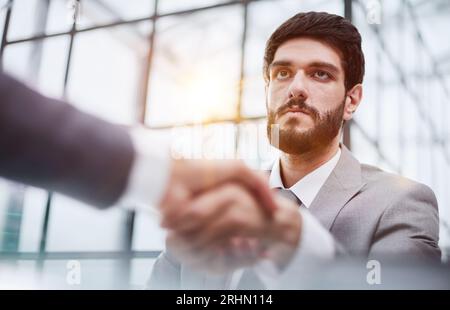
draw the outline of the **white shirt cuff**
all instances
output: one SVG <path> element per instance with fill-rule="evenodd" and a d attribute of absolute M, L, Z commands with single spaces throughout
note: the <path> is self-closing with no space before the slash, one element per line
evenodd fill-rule
<path fill-rule="evenodd" d="M 166 189 L 171 167 L 171 160 L 169 143 L 155 131 L 139 128 L 134 128 L 129 132 L 136 152 L 134 162 L 131 169 L 127 187 L 121 198 L 117 204 L 127 209 L 149 212 L 156 211 L 159 204 Z"/>
<path fill-rule="evenodd" d="M 303 221 L 302 222 L 302 230 L 300 243 L 298 249 L 291 262 L 292 265 L 296 258 L 311 257 L 327 260 L 332 260 L 335 256 L 335 249 L 334 240 L 330 232 L 322 226 L 322 225 L 307 209 L 300 209 Z"/>
<path fill-rule="evenodd" d="M 308 210 L 300 209 L 302 216 L 302 230 L 300 243 L 296 251 L 287 266 L 280 272 L 272 262 L 264 261 L 254 267 L 256 272 L 266 288 L 271 289 L 278 287 L 281 279 L 291 276 L 297 277 L 303 273 L 308 272 L 311 262 L 317 263 L 331 261 L 335 256 L 335 244 L 332 236 Z"/>

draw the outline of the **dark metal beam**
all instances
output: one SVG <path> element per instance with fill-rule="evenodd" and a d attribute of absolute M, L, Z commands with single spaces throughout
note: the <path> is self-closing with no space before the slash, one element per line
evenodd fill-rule
<path fill-rule="evenodd" d="M 139 123 L 144 124 L 147 116 L 148 104 L 148 97 L 150 85 L 149 86 L 150 75 L 152 71 L 152 67 L 154 54 L 154 44 L 156 36 L 157 19 L 152 19 L 152 30 L 150 35 L 148 39 L 148 51 L 147 56 L 145 60 L 141 86 L 141 91 L 139 100 L 139 104 L 138 119 Z M 157 14 L 158 10 L 158 0 L 155 0 L 154 10 L 154 14 Z"/>
<path fill-rule="evenodd" d="M 41 257 L 45 257 L 46 247 L 48 235 L 48 227 L 49 227 L 51 211 L 53 199 L 54 196 L 52 192 L 48 192 L 46 204 L 44 214 L 44 221 L 41 230 L 41 237 L 40 244 L 39 253 Z M 64 78 L 63 91 L 63 97 L 65 98 L 67 95 L 67 88 L 69 76 L 74 37 L 76 33 L 76 17 L 74 17 L 70 33 L 70 41 L 67 58 Z M 38 261 L 37 267 L 40 271 L 43 269 L 43 258 Z"/>
<path fill-rule="evenodd" d="M 39 75 L 41 65 L 42 61 L 42 53 L 44 41 L 40 40 L 33 42 L 30 54 L 28 61 L 28 79 L 33 85 L 37 82 Z M 35 8 L 36 12 L 36 18 L 34 22 L 35 26 L 35 32 L 40 34 L 44 34 L 46 29 L 49 9 L 50 4 L 50 0 L 42 0 L 36 3 L 37 7 Z"/>
<path fill-rule="evenodd" d="M 235 115 L 236 113 L 236 121 L 239 122 L 242 118 L 242 107 L 243 91 L 245 75 L 245 70 L 246 50 L 245 48 L 246 44 L 248 28 L 248 1 L 243 0 L 243 10 L 242 15 L 243 23 L 243 27 L 240 50 L 240 60 L 239 69 L 240 71 L 238 85 L 238 94 Z M 237 156 L 239 149 L 239 145 L 240 127 L 238 126 L 235 132 L 235 155 Z"/>
<path fill-rule="evenodd" d="M 2 9 L 6 8 L 5 23 L 4 25 L 2 39 L 0 47 L 0 70 L 3 70 L 3 58 L 4 50 L 7 44 L 7 38 L 9 29 L 11 14 L 12 10 L 13 0 L 8 0 L 7 4 L 6 4 Z"/>
<path fill-rule="evenodd" d="M 133 251 L 129 252 L 119 251 L 107 251 L 101 252 L 92 251 L 88 252 L 47 252 L 43 253 L 31 252 L 0 252 L 0 260 L 7 260 L 11 261 L 20 260 L 61 260 L 78 259 L 82 260 L 84 259 L 88 260 L 97 259 L 122 259 L 130 257 L 134 259 L 139 258 L 148 258 L 150 259 L 157 258 L 161 251 Z"/>
<path fill-rule="evenodd" d="M 352 7 L 353 1 L 351 0 L 343 0 L 344 2 L 344 17 L 350 21 L 352 22 L 353 20 L 353 12 Z"/>
<path fill-rule="evenodd" d="M 209 10 L 222 7 L 227 7 L 229 6 L 242 4 L 242 0 L 236 0 L 227 2 L 198 8 L 176 11 L 164 14 L 159 14 L 155 13 L 154 15 L 146 17 L 128 20 L 119 20 L 109 23 L 83 28 L 76 29 L 76 33 L 90 31 L 112 27 L 139 23 L 145 21 L 152 21 L 152 20 L 170 16 L 187 15 L 193 13 Z M 72 31 L 65 31 L 61 32 L 57 32 L 52 34 L 38 35 L 33 36 L 26 38 L 8 41 L 5 43 L 10 44 L 15 44 L 54 37 L 66 35 L 70 35 Z M 246 0 L 247 2 L 268 1 L 270 0 Z"/>
<path fill-rule="evenodd" d="M 345 125 L 343 129 L 343 143 L 350 151 L 351 149 L 351 127 L 353 122 L 351 121 L 346 124 Z M 351 22 L 352 22 L 353 18 L 353 12 L 352 7 L 353 1 L 351 0 L 343 0 L 344 2 L 344 17 Z"/>

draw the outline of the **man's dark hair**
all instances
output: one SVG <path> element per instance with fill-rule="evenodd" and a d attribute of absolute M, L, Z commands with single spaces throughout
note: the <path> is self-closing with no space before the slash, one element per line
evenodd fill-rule
<path fill-rule="evenodd" d="M 361 46 L 361 37 L 357 29 L 351 22 L 340 16 L 323 12 L 308 12 L 304 13 L 299 13 L 289 19 L 276 29 L 267 42 L 264 57 L 264 78 L 267 84 L 270 80 L 269 67 L 273 60 L 276 52 L 280 45 L 291 39 L 302 37 L 306 37 L 318 40 L 331 46 L 339 52 L 345 76 L 345 86 L 346 90 L 363 81 L 365 61 Z"/>

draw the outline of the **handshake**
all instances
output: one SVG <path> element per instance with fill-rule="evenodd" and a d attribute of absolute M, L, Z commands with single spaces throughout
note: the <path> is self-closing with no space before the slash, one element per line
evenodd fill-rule
<path fill-rule="evenodd" d="M 270 189 L 265 175 L 251 170 L 240 161 L 235 160 L 223 161 L 188 160 L 174 160 L 167 190 L 160 204 L 162 219 L 161 225 L 169 231 L 166 242 L 167 249 L 180 263 L 189 265 L 191 268 L 214 274 L 220 274 L 255 264 L 262 259 L 268 259 L 282 269 L 289 261 L 298 246 L 300 239 L 302 219 L 296 203 L 277 194 Z"/>

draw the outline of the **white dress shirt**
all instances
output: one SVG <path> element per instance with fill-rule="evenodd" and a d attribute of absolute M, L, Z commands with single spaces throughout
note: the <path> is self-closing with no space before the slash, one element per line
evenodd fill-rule
<path fill-rule="evenodd" d="M 286 188 L 283 183 L 281 177 L 280 160 L 276 160 L 271 171 L 269 182 L 271 188 L 280 188 L 289 190 L 308 208 L 327 179 L 337 164 L 340 157 L 341 151 L 339 147 L 338 150 L 332 158 L 325 163 L 305 176 L 292 186 L 290 188 Z"/>
<path fill-rule="evenodd" d="M 311 259 L 328 261 L 333 258 L 335 254 L 335 248 L 332 236 L 327 229 L 324 228 L 315 217 L 306 210 L 299 208 L 302 218 L 302 226 L 301 239 L 297 250 L 294 254 L 288 265 L 281 273 L 276 266 L 269 260 L 264 260 L 257 264 L 253 267 L 255 272 L 267 288 L 272 288 L 277 287 L 277 282 L 285 272 L 289 272 L 289 266 L 307 266 Z M 276 160 L 271 171 L 269 182 L 271 188 L 279 188 L 289 190 L 301 201 L 306 208 L 309 208 L 321 188 L 338 163 L 341 153 L 340 147 L 336 154 L 328 161 L 316 169 L 305 176 L 295 184 L 289 188 L 285 187 L 281 179 L 280 160 Z M 244 269 L 239 269 L 233 275 L 230 284 L 231 289 L 237 288 L 243 273 Z"/>
<path fill-rule="evenodd" d="M 171 165 L 170 167 L 171 159 L 169 144 L 159 133 L 141 128 L 134 128 L 130 133 L 135 151 L 135 158 L 129 176 L 127 187 L 117 204 L 127 209 L 136 209 L 140 211 L 151 213 L 156 213 L 158 205 L 162 198 L 166 190 L 170 173 Z"/>

